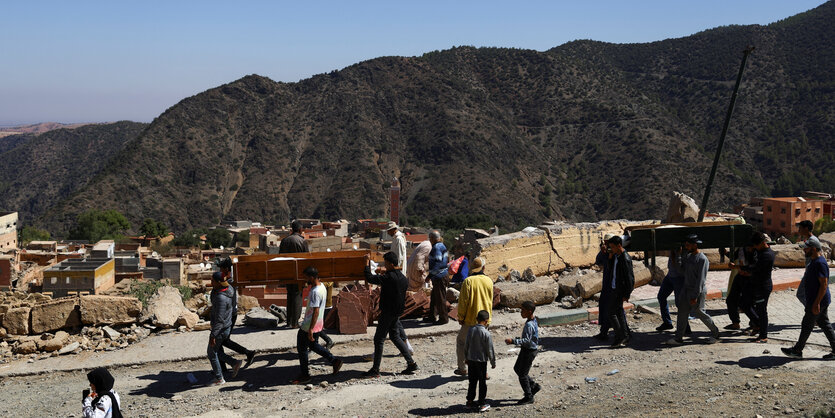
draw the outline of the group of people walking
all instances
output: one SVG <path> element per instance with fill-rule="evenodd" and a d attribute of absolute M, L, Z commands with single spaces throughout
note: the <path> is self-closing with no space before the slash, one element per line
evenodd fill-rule
<path fill-rule="evenodd" d="M 689 324 L 689 319 L 699 319 L 711 332 L 705 343 L 712 344 L 719 340 L 719 329 L 705 309 L 707 290 L 706 281 L 710 263 L 701 249 L 703 243 L 697 235 L 689 235 L 680 248 L 669 251 L 668 272 L 661 283 L 657 296 L 663 323 L 655 329 L 660 332 L 675 329 L 675 335 L 664 343 L 673 346 L 683 345 L 685 336 L 692 334 Z M 731 323 L 723 328 L 730 331 L 740 330 L 748 333 L 755 343 L 768 343 L 768 301 L 773 288 L 772 273 L 774 267 L 775 255 L 765 235 L 755 231 L 747 245 L 731 256 L 730 266 L 732 271 L 729 281 L 726 302 Z M 805 308 L 799 340 L 793 347 L 781 349 L 788 356 L 800 358 L 807 339 L 815 325 L 819 326 L 828 340 L 833 352 L 825 355 L 824 359 L 835 359 L 835 336 L 827 315 L 831 298 L 828 286 L 829 270 L 819 239 L 812 234 L 812 222 L 804 221 L 797 224 L 800 232 L 800 245 L 806 255 L 806 269 L 796 295 Z M 604 272 L 600 304 L 600 332 L 593 337 L 606 342 L 610 329 L 614 331 L 613 348 L 626 346 L 632 337 L 622 304 L 629 299 L 634 283 L 631 257 L 624 251 L 622 237 L 607 235 L 601 243 L 596 262 Z M 678 311 L 675 326 L 672 320 L 667 301 L 672 293 Z M 740 311 L 748 318 L 748 328 L 742 330 Z"/>

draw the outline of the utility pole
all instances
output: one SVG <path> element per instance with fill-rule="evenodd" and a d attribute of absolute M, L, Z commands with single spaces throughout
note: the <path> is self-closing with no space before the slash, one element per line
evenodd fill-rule
<path fill-rule="evenodd" d="M 734 108 L 741 80 L 748 57 L 755 47 L 749 45 L 743 52 L 743 56 L 729 106 L 727 111 L 725 120 L 718 144 L 715 157 L 706 187 L 699 213 L 698 222 L 703 222 L 710 195 L 712 186 L 718 166 L 729 125 Z"/>

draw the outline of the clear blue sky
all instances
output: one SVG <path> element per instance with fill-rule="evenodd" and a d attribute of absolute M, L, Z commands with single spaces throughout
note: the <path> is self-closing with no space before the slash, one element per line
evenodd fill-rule
<path fill-rule="evenodd" d="M 580 38 L 620 43 L 645 42 L 684 36 L 713 27 L 732 24 L 766 24 L 819 6 L 823 0 L 784 0 L 530 1 L 384 1 L 364 2 L 334 1 L 133 1 L 26 1 L 3 2 L 0 29 L 0 125 L 42 122 L 93 122 L 123 120 L 149 121 L 184 98 L 255 72 L 277 81 L 292 82 L 376 57 L 389 55 L 410 56 L 461 45 L 513 47 L 543 50 Z"/>

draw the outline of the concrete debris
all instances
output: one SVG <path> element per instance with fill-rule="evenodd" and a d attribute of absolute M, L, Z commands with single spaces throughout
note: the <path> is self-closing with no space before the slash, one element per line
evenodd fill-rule
<path fill-rule="evenodd" d="M 542 277 L 531 283 L 524 282 L 512 283 L 505 282 L 494 286 L 494 291 L 498 288 L 500 292 L 500 306 L 518 308 L 525 300 L 530 300 L 538 305 L 549 304 L 555 301 L 558 294 L 558 287 L 556 282 L 552 279 L 548 277 Z"/>
<path fill-rule="evenodd" d="M 512 269 L 509 274 L 510 281 L 515 283 L 516 282 L 520 281 L 522 279 L 522 275 L 516 270 Z"/>
<path fill-rule="evenodd" d="M 272 329 L 278 327 L 278 319 L 274 315 L 262 308 L 258 307 L 252 309 L 245 314 L 243 321 L 245 325 L 256 328 L 265 329 Z"/>
<path fill-rule="evenodd" d="M 77 297 L 69 297 L 44 302 L 34 306 L 31 311 L 31 333 L 37 334 L 54 331 L 61 329 L 77 327 L 81 324 L 80 312 L 78 308 L 79 300 Z"/>
<path fill-rule="evenodd" d="M 680 192 L 674 192 L 669 202 L 667 214 L 665 218 L 665 223 L 694 222 L 698 220 L 699 208 L 694 199 Z"/>
<path fill-rule="evenodd" d="M 122 334 L 109 326 L 103 326 L 102 330 L 107 338 L 109 338 L 113 340 L 118 339 Z"/>
<path fill-rule="evenodd" d="M 137 298 L 130 297 L 93 295 L 87 295 L 80 298 L 81 323 L 87 325 L 96 325 L 107 324 L 114 325 L 135 323 L 142 309 L 142 304 Z"/>
<path fill-rule="evenodd" d="M 526 282 L 532 283 L 532 282 L 536 281 L 537 278 L 533 273 L 532 269 L 529 267 L 524 270 L 524 272 L 519 280 Z"/>
<path fill-rule="evenodd" d="M 190 313 L 183 304 L 182 297 L 179 290 L 170 286 L 165 286 L 158 289 L 151 297 L 143 308 L 139 320 L 141 322 L 149 322 L 158 327 L 163 328 L 170 328 L 174 327 L 184 311 Z"/>
<path fill-rule="evenodd" d="M 459 297 L 460 291 L 456 290 L 455 288 L 449 287 L 447 291 L 446 297 L 448 302 L 452 303 L 456 303 L 457 302 Z"/>
<path fill-rule="evenodd" d="M 65 346 L 58 351 L 58 355 L 63 355 L 74 352 L 75 351 L 80 348 L 80 343 L 78 342 L 74 342 Z"/>

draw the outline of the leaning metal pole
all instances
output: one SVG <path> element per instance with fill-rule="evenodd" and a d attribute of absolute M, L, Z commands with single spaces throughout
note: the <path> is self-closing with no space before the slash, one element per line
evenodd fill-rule
<path fill-rule="evenodd" d="M 727 112 L 724 124 L 717 147 L 715 157 L 706 187 L 699 213 L 698 222 L 703 222 L 710 195 L 712 186 L 720 159 L 724 143 L 735 104 L 736 99 L 748 56 L 754 50 L 754 46 L 750 46 L 743 51 L 743 56 L 742 60 Z"/>

